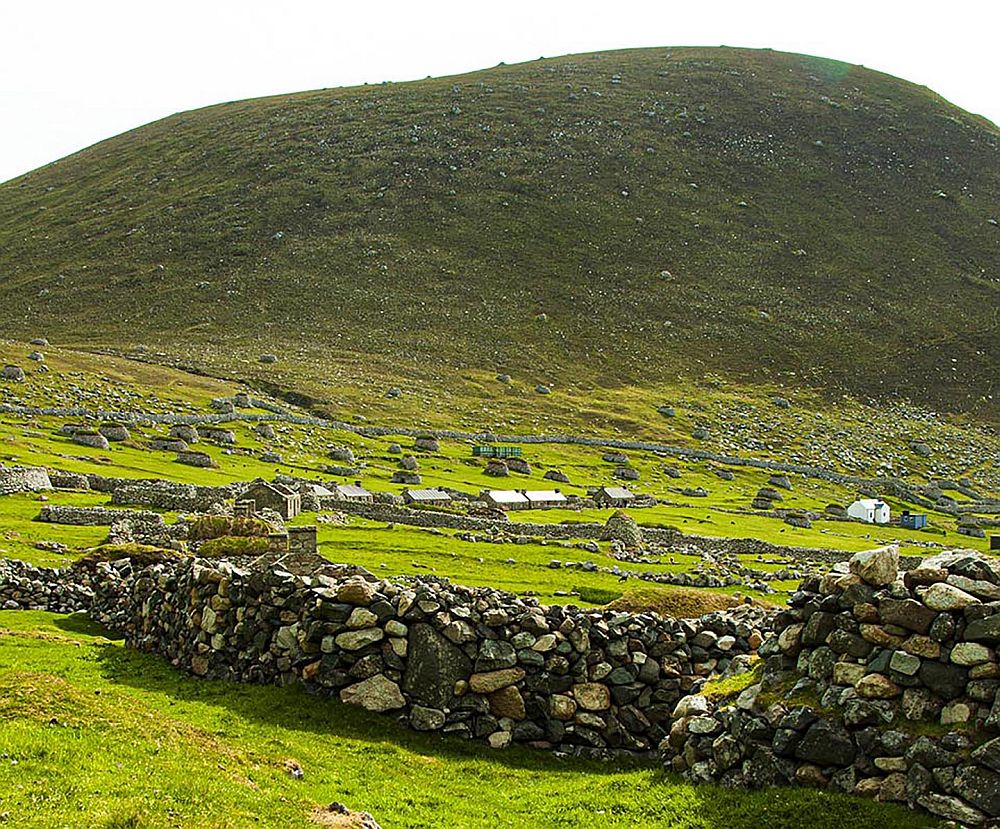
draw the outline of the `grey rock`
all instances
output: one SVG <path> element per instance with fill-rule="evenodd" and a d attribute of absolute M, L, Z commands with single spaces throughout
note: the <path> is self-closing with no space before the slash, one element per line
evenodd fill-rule
<path fill-rule="evenodd" d="M 472 673 L 473 661 L 457 646 L 449 641 L 427 624 L 419 623 L 411 626 L 410 630 L 406 670 L 403 675 L 402 686 L 407 695 L 416 702 L 431 708 L 444 708 L 452 697 L 455 684 L 460 680 L 467 680 Z"/>

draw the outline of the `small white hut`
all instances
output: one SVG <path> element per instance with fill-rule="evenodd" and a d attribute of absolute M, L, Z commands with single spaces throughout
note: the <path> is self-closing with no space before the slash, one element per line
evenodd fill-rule
<path fill-rule="evenodd" d="M 868 523 L 885 524 L 890 523 L 890 507 L 884 502 L 877 499 L 864 498 L 856 500 L 847 509 L 848 516 Z"/>

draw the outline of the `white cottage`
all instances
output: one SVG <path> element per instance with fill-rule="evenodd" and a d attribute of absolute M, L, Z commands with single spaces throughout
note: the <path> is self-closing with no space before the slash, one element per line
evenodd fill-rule
<path fill-rule="evenodd" d="M 566 506 L 567 500 L 566 496 L 558 490 L 544 490 L 540 491 L 526 490 L 523 493 L 528 500 L 530 509 L 549 509 L 562 507 Z"/>
<path fill-rule="evenodd" d="M 514 490 L 487 490 L 480 493 L 480 499 L 493 508 L 506 510 L 517 509 L 527 509 L 530 505 L 528 499 L 522 492 Z"/>
<path fill-rule="evenodd" d="M 885 524 L 890 523 L 890 508 L 884 501 L 868 498 L 855 500 L 847 509 L 848 516 L 868 523 Z"/>

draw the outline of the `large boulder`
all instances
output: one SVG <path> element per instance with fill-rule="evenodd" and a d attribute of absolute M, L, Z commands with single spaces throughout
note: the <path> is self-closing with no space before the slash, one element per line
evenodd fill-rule
<path fill-rule="evenodd" d="M 460 680 L 468 679 L 472 671 L 472 661 L 461 649 L 446 639 L 428 624 L 418 623 L 411 626 L 408 640 L 407 663 L 402 681 L 403 689 L 413 701 L 432 708 L 442 708 L 447 706 L 453 695 L 455 684 Z"/>
<path fill-rule="evenodd" d="M 355 456 L 353 451 L 350 447 L 344 446 L 338 446 L 333 448 L 329 452 L 329 457 L 333 460 L 348 464 L 355 464 Z"/>
<path fill-rule="evenodd" d="M 105 450 L 109 449 L 109 441 L 105 436 L 96 431 L 84 430 L 79 430 L 73 433 L 72 440 L 74 443 L 96 449 Z"/>
<path fill-rule="evenodd" d="M 899 560 L 899 550 L 897 545 L 889 545 L 882 547 L 856 553 L 849 561 L 850 572 L 855 574 L 868 584 L 878 587 L 888 585 L 894 582 L 897 575 Z"/>

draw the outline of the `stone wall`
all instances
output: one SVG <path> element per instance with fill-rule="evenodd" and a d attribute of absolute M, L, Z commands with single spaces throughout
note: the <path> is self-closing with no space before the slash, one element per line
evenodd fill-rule
<path fill-rule="evenodd" d="M 127 520 L 160 526 L 165 526 L 164 518 L 159 514 L 151 511 L 140 510 L 114 509 L 99 506 L 89 507 L 82 507 L 66 505 L 47 504 L 42 507 L 38 517 L 39 521 L 50 523 L 83 526 L 109 526 L 119 521 Z"/>
<path fill-rule="evenodd" d="M 111 495 L 110 503 L 117 505 L 138 505 L 150 507 L 154 509 L 178 512 L 216 512 L 224 508 L 226 499 L 232 496 L 233 486 L 221 487 L 199 486 L 159 480 L 104 479 L 115 482 L 110 490 Z"/>
<path fill-rule="evenodd" d="M 434 730 L 501 746 L 514 741 L 585 754 L 613 751 L 650 752 L 666 734 L 674 705 L 710 674 L 743 663 L 760 640 L 765 612 L 750 606 L 689 621 L 558 606 L 548 607 L 494 589 L 462 587 L 431 578 L 392 581 L 336 576 L 297 577 L 277 569 L 257 570 L 190 559 L 177 563 L 158 564 L 134 574 L 122 573 L 123 564 L 105 566 L 95 599 L 94 616 L 124 633 L 129 646 L 165 655 L 177 666 L 196 675 L 255 683 L 302 684 L 314 692 L 339 696 L 342 701 L 390 713 L 419 730 Z"/>
<path fill-rule="evenodd" d="M 90 609 L 93 594 L 91 579 L 87 573 L 80 568 L 62 569 L 38 568 L 20 561 L 0 558 L 0 609 L 42 610 L 60 613 L 68 613 Z"/>
<path fill-rule="evenodd" d="M 1000 568 L 995 561 L 972 554 L 943 554 L 906 573 L 897 572 L 894 552 L 888 549 L 857 555 L 846 568 L 805 580 L 786 611 L 776 617 L 774 633 L 758 651 L 765 661 L 762 681 L 720 707 L 712 707 L 703 696 L 687 698 L 675 711 L 670 735 L 661 746 L 672 769 L 694 780 L 757 787 L 788 783 L 824 787 L 909 805 L 964 824 L 977 825 L 1000 815 L 1000 674 L 996 650 L 1000 640 Z"/>
<path fill-rule="evenodd" d="M 0 464 L 0 496 L 25 492 L 50 491 L 53 487 L 46 469 L 41 467 L 5 466 Z"/>
<path fill-rule="evenodd" d="M 60 489 L 87 490 L 91 488 L 88 476 L 84 474 L 55 469 L 49 469 L 48 474 L 53 487 Z"/>

